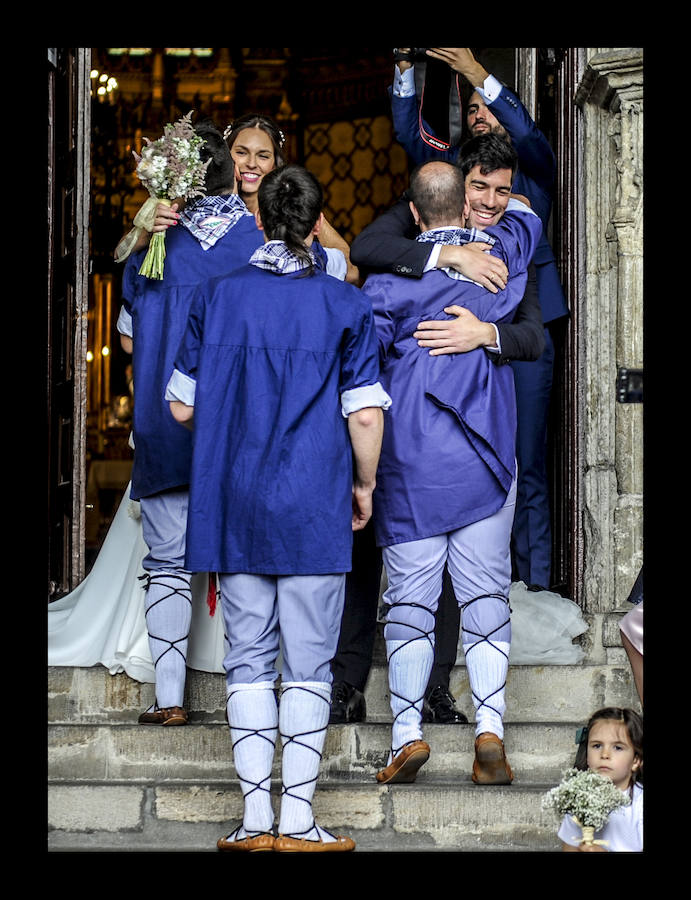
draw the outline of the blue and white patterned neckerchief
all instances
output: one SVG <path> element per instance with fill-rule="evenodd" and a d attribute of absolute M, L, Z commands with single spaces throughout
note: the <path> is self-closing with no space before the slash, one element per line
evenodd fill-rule
<path fill-rule="evenodd" d="M 433 229 L 423 232 L 415 239 L 420 242 L 430 242 L 448 245 L 463 245 L 473 241 L 481 241 L 492 245 L 496 244 L 496 239 L 475 228 L 448 227 Z M 448 276 L 457 280 L 467 281 L 478 284 L 453 268 L 443 267 L 442 269 Z"/>
<path fill-rule="evenodd" d="M 242 216 L 252 215 L 239 195 L 230 195 L 201 197 L 180 213 L 180 221 L 200 243 L 204 250 L 208 250 L 236 224 Z"/>
<path fill-rule="evenodd" d="M 307 263 L 296 256 L 283 241 L 274 240 L 266 243 L 255 251 L 249 259 L 249 263 L 258 267 L 281 275 L 294 273 L 307 268 Z M 310 248 L 309 252 L 315 267 L 320 267 L 314 253 Z"/>

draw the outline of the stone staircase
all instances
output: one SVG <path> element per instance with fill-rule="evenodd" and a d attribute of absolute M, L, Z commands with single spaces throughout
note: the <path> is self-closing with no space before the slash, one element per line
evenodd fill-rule
<path fill-rule="evenodd" d="M 605 705 L 636 706 L 630 671 L 621 650 L 621 662 L 562 666 L 511 666 L 507 682 L 506 750 L 516 777 L 512 786 L 478 787 L 471 780 L 475 726 L 425 726 L 425 737 L 433 751 L 414 784 L 380 786 L 374 773 L 385 764 L 390 740 L 390 715 L 383 643 L 380 636 L 366 693 L 368 715 L 366 723 L 329 727 L 314 805 L 315 817 L 325 828 L 354 837 L 358 851 L 481 851 L 530 852 L 559 850 L 556 819 L 541 809 L 541 797 L 573 762 L 575 731 L 593 711 Z M 224 676 L 190 670 L 185 703 L 192 723 L 183 728 L 138 727 L 137 715 L 153 701 L 153 687 L 98 666 L 91 668 L 50 668 L 48 678 L 49 706 L 49 851 L 215 851 L 216 840 L 242 817 L 242 796 L 233 766 L 229 733 L 224 717 Z M 459 707 L 472 719 L 472 705 L 465 665 L 456 665 L 450 685 Z M 280 750 L 275 765 L 275 800 L 280 792 Z"/>

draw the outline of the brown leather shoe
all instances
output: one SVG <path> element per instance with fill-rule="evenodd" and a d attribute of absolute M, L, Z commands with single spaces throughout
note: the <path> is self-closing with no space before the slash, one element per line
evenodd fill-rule
<path fill-rule="evenodd" d="M 236 830 L 226 837 L 220 838 L 217 842 L 217 849 L 221 851 L 234 852 L 232 851 L 247 852 L 273 851 L 275 839 L 273 834 L 263 833 L 250 837 L 250 836 L 237 840 L 232 840 L 239 830 L 239 826 Z"/>
<path fill-rule="evenodd" d="M 492 785 L 511 784 L 514 776 L 506 757 L 503 741 L 496 735 L 490 732 L 484 732 L 475 739 L 475 757 L 473 765 L 472 779 L 475 784 Z"/>
<path fill-rule="evenodd" d="M 151 711 L 142 713 L 138 719 L 138 724 L 149 725 L 180 726 L 188 724 L 188 715 L 185 709 L 181 707 L 174 706 L 169 708 L 162 708 Z"/>
<path fill-rule="evenodd" d="M 348 837 L 340 836 L 336 836 L 336 840 L 331 842 L 326 842 L 321 839 L 317 841 L 312 840 L 300 839 L 279 835 L 275 840 L 273 848 L 276 852 L 346 852 L 354 850 L 356 845 L 354 840 Z"/>
<path fill-rule="evenodd" d="M 407 743 L 388 766 L 378 772 L 375 777 L 379 783 L 414 783 L 419 768 L 428 760 L 430 753 L 430 746 L 425 741 L 420 740 Z"/>

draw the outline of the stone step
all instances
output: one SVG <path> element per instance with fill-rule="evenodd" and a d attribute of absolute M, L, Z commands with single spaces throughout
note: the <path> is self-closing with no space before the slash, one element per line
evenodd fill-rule
<path fill-rule="evenodd" d="M 48 761 L 50 782 L 100 782 L 121 781 L 140 782 L 197 780 L 201 782 L 234 780 L 236 776 L 228 727 L 219 723 L 170 728 L 152 726 L 75 724 L 49 726 Z M 543 723 L 539 724 L 507 724 L 505 732 L 505 747 L 518 784 L 556 782 L 574 760 L 576 723 Z M 377 771 L 386 764 L 392 731 L 387 724 L 328 726 L 320 772 L 320 782 L 343 782 L 372 781 Z M 424 725 L 424 736 L 433 750 L 418 779 L 452 777 L 456 783 L 469 782 L 474 754 L 474 727 L 470 725 Z M 275 756 L 274 777 L 280 778 L 280 742 Z"/>
<path fill-rule="evenodd" d="M 624 661 L 620 664 L 603 664 L 564 666 L 511 666 L 508 671 L 505 722 L 584 722 L 593 711 L 606 705 L 639 706 L 628 663 Z M 136 681 L 125 674 L 111 675 L 102 665 L 89 668 L 51 667 L 48 676 L 48 716 L 50 722 L 136 722 L 138 715 L 154 701 L 154 685 Z M 185 703 L 193 722 L 223 722 L 225 695 L 224 675 L 188 670 Z M 378 663 L 372 667 L 366 688 L 367 722 L 391 722 L 386 666 Z M 473 705 L 465 665 L 456 665 L 451 673 L 450 688 L 458 707 L 473 721 Z"/>
<path fill-rule="evenodd" d="M 425 777 L 421 774 L 415 784 L 383 786 L 372 783 L 319 783 L 312 806 L 316 820 L 330 831 L 349 835 L 356 841 L 358 850 L 378 852 L 453 851 L 557 851 L 561 848 L 556 836 L 558 822 L 550 812 L 541 809 L 541 797 L 553 784 L 544 784 L 479 787 L 471 783 Z M 116 781 L 103 786 L 66 782 L 49 786 L 49 851 L 111 850 L 130 851 L 216 851 L 216 839 L 230 832 L 242 818 L 242 800 L 240 788 L 227 782 L 189 781 L 136 784 Z M 274 808 L 278 810 L 278 790 L 273 791 Z"/>
<path fill-rule="evenodd" d="M 558 851 L 557 821 L 539 805 L 543 794 L 556 784 L 575 756 L 574 733 L 593 710 L 605 705 L 632 705 L 632 681 L 626 665 L 510 666 L 507 683 L 506 748 L 516 779 L 507 787 L 478 787 L 471 782 L 474 726 L 424 725 L 424 734 L 433 752 L 413 785 L 378 786 L 374 775 L 385 763 L 389 747 L 391 717 L 385 664 L 376 659 L 367 686 L 368 722 L 328 728 L 315 802 L 315 815 L 324 828 L 353 836 L 361 852 Z M 49 849 L 53 851 L 215 851 L 217 837 L 229 832 L 242 816 L 242 794 L 235 773 L 224 705 L 224 676 L 189 670 L 185 702 L 192 724 L 180 729 L 137 726 L 137 715 L 153 702 L 154 688 L 122 674 L 111 676 L 103 666 L 88 668 L 49 668 Z M 473 718 L 465 665 L 457 665 L 452 673 L 451 687 L 460 708 Z M 274 794 L 278 803 L 280 747 L 274 765 Z"/>

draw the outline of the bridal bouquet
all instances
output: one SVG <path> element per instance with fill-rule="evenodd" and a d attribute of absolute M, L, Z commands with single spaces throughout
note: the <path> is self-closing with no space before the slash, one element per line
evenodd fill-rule
<path fill-rule="evenodd" d="M 629 805 L 631 801 L 628 795 L 617 788 L 611 780 L 591 770 L 580 770 L 572 768 L 564 772 L 563 779 L 559 785 L 542 796 L 542 809 L 551 809 L 560 815 L 570 815 L 582 831 L 581 843 L 607 843 L 594 840 L 594 832 L 604 827 L 611 813 L 619 807 Z"/>
<path fill-rule="evenodd" d="M 163 136 L 154 142 L 145 137 L 146 146 L 142 150 L 141 156 L 132 151 L 137 163 L 136 174 L 151 195 L 135 218 L 135 225 L 151 231 L 158 202 L 170 204 L 178 198 L 185 199 L 205 194 L 205 179 L 210 160 L 202 163 L 200 151 L 205 142 L 203 138 L 198 136 L 191 125 L 192 110 L 176 122 L 165 126 Z M 165 254 L 165 231 L 152 234 L 148 251 L 139 270 L 139 274 L 158 280 L 162 279 Z"/>

